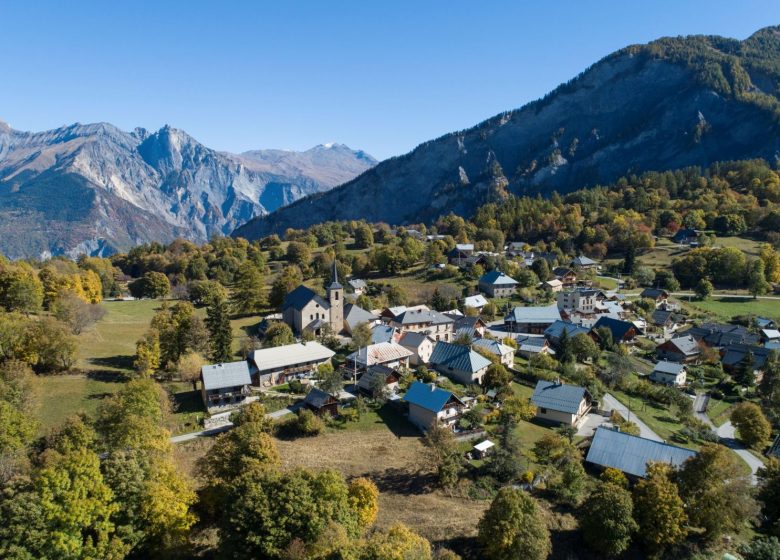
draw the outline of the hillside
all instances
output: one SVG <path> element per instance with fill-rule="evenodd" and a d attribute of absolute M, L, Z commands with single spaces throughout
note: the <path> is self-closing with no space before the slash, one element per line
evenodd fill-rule
<path fill-rule="evenodd" d="M 233 233 L 250 239 L 327 220 L 360 218 L 397 224 L 434 220 L 437 216 L 451 211 L 467 216 L 482 203 L 506 197 L 507 193 L 524 194 L 563 192 L 616 180 L 620 176 L 648 170 L 681 168 L 694 165 L 705 166 L 715 161 L 760 157 L 774 162 L 780 149 L 780 112 L 777 94 L 780 83 L 780 28 L 774 27 L 761 30 L 744 41 L 708 36 L 661 39 L 645 45 L 634 45 L 613 53 L 540 100 L 493 117 L 468 130 L 453 133 L 423 144 L 406 155 L 384 161 L 338 189 L 309 196 L 269 215 L 256 218 Z"/>
<path fill-rule="evenodd" d="M 309 194 L 324 191 L 350 179 L 377 162 L 370 156 L 342 145 L 317 146 L 305 152 L 257 151 L 240 155 L 218 152 L 201 144 L 184 132 L 167 126 L 154 133 L 140 128 L 128 133 L 108 124 L 73 125 L 43 132 L 21 132 L 0 121 L 0 253 L 13 258 L 66 254 L 108 254 L 150 241 L 165 242 L 180 236 L 202 243 L 215 234 L 226 234 L 251 218 L 273 210 Z"/>

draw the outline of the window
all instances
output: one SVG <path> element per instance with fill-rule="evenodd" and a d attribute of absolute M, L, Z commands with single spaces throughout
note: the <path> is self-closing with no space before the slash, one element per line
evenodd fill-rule
<path fill-rule="evenodd" d="M 542 407 L 541 409 L 540 407 L 540 412 L 541 414 L 545 414 L 547 413 L 547 409 Z"/>
<path fill-rule="evenodd" d="M 339 293 L 337 290 L 335 293 L 335 300 L 338 301 L 339 299 Z"/>

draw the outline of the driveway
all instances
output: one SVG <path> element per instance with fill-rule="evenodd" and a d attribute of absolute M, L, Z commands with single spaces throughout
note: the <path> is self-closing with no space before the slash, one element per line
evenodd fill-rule
<path fill-rule="evenodd" d="M 628 408 L 617 400 L 616 398 L 609 394 L 605 394 L 602 399 L 602 408 L 607 411 L 611 411 L 614 410 L 618 412 L 627 420 L 629 420 L 637 425 L 640 430 L 640 436 L 644 438 L 656 441 L 663 442 L 664 440 L 634 414 L 630 414 Z"/>
<path fill-rule="evenodd" d="M 764 466 L 762 461 L 752 453 L 740 442 L 736 439 L 735 428 L 729 421 L 717 428 L 717 434 L 722 444 L 731 449 L 750 466 L 752 473 L 752 484 L 757 485 L 757 478 L 756 474 L 759 468 Z"/>
<path fill-rule="evenodd" d="M 197 438 L 214 436 L 229 430 L 233 427 L 233 422 L 226 422 L 225 424 L 212 428 L 171 437 L 170 440 L 173 443 L 180 443 L 193 440 Z M 285 408 L 266 414 L 266 417 L 271 419 L 276 420 L 284 416 L 295 412 L 303 405 L 302 400 Z"/>

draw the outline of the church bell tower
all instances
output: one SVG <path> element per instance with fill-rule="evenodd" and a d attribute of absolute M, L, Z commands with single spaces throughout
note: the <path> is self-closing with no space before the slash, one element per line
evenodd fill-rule
<path fill-rule="evenodd" d="M 327 290 L 327 294 L 330 307 L 330 324 L 335 334 L 337 334 L 344 330 L 344 288 L 338 281 L 336 261 L 334 260 L 332 267 L 332 281 Z"/>

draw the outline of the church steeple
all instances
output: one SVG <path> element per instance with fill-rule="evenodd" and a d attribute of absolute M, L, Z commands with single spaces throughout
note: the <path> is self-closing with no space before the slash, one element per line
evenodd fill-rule
<path fill-rule="evenodd" d="M 338 282 L 337 264 L 335 258 L 332 267 L 332 283 L 327 287 L 328 302 L 330 306 L 330 323 L 332 328 L 335 333 L 341 333 L 344 329 L 344 287 Z"/>
<path fill-rule="evenodd" d="M 328 288 L 328 291 L 335 289 L 343 289 L 343 286 L 339 283 L 338 278 L 337 267 L 337 263 L 335 258 L 332 265 L 332 281 Z"/>

